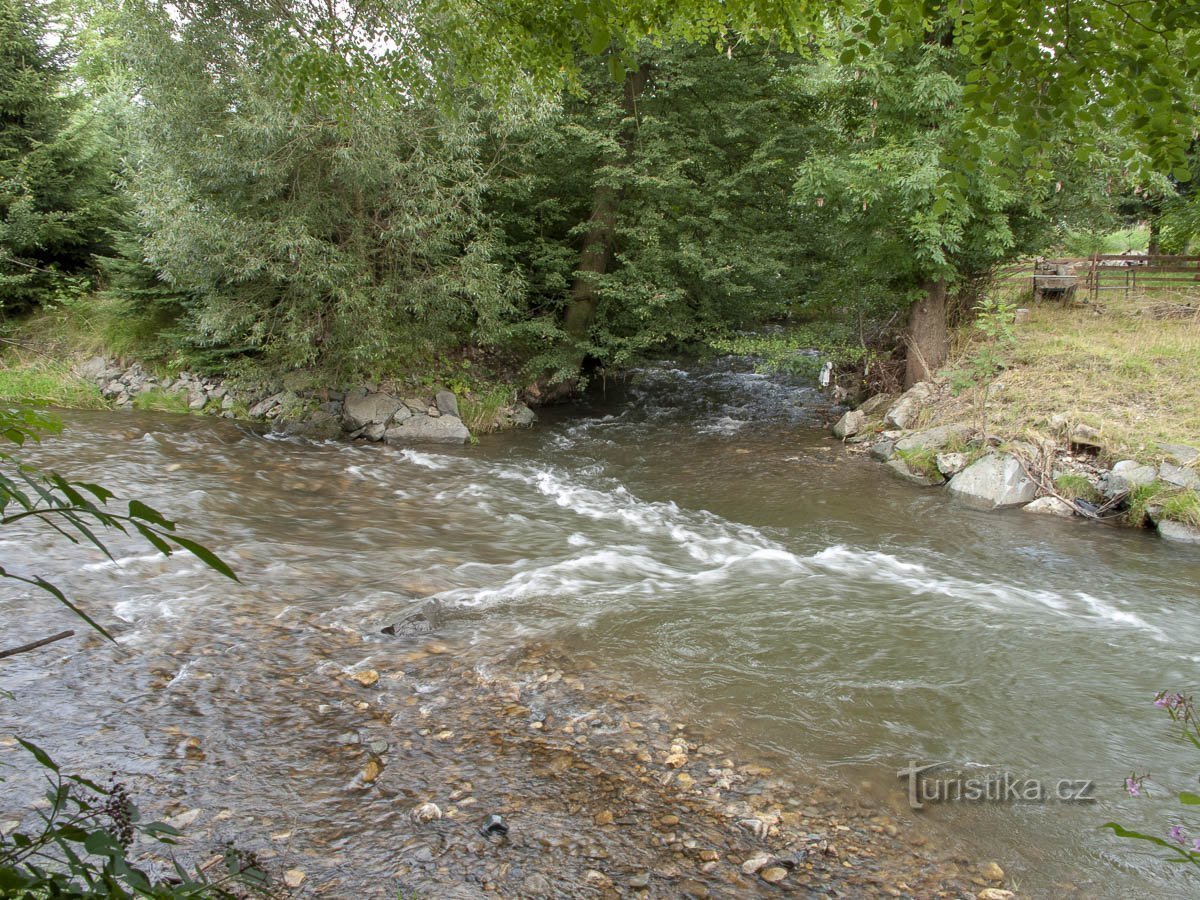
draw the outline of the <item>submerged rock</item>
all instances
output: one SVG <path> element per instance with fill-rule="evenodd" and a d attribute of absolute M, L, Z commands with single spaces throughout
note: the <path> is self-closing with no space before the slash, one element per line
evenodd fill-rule
<path fill-rule="evenodd" d="M 992 509 L 1022 506 L 1034 500 L 1039 489 L 1037 484 L 1026 474 L 1019 460 L 1010 454 L 991 453 L 954 476 L 949 483 L 951 493 L 974 506 L 985 509 Z"/>

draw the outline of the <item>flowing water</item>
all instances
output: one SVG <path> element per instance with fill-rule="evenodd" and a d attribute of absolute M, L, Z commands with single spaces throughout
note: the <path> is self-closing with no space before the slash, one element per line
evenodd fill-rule
<path fill-rule="evenodd" d="M 80 767 L 157 779 L 154 790 L 195 803 L 233 805 L 249 826 L 267 814 L 278 831 L 360 819 L 362 811 L 337 766 L 346 741 L 315 676 L 326 669 L 376 663 L 389 645 L 377 632 L 435 596 L 443 612 L 439 635 L 484 662 L 541 642 L 599 682 L 631 687 L 752 757 L 772 758 L 806 780 L 833 783 L 900 815 L 909 805 L 902 767 L 945 762 L 943 776 L 1035 779 L 1052 795 L 1061 781 L 1090 782 L 1092 802 L 1022 800 L 927 802 L 915 825 L 979 858 L 998 859 L 1026 896 L 1181 897 L 1200 891 L 1196 877 L 1099 828 L 1111 819 L 1164 836 L 1181 809 L 1161 790 L 1135 801 L 1121 787 L 1130 772 L 1149 772 L 1169 790 L 1197 789 L 1198 761 L 1151 702 L 1159 688 L 1192 689 L 1200 676 L 1200 553 L 1138 533 L 1011 512 L 981 513 L 897 481 L 879 464 L 847 452 L 826 436 L 822 397 L 804 385 L 758 375 L 735 363 L 716 368 L 652 369 L 588 407 L 550 413 L 535 430 L 484 437 L 476 447 L 412 450 L 279 439 L 221 421 L 146 413 L 67 413 L 65 433 L 26 453 L 40 465 L 114 486 L 165 511 L 234 565 L 243 584 L 227 583 L 183 553 L 167 560 L 130 540 L 114 541 L 115 563 L 39 532 L 5 528 L 2 564 L 35 571 L 58 583 L 103 621 L 117 623 L 121 651 L 91 639 L 11 660 L 0 672 L 0 685 L 18 698 L 0 708 L 0 727 L 30 735 Z M 2 586 L 5 646 L 72 624 L 44 598 Z M 189 763 L 182 740 L 202 733 L 207 763 Z M 377 636 L 350 651 L 333 638 L 340 630 Z M 280 632 L 278 625 L 304 620 L 318 629 Z"/>

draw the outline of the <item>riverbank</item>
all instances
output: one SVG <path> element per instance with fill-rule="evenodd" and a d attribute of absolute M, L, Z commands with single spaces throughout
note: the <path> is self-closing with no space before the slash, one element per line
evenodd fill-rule
<path fill-rule="evenodd" d="M 969 335 L 960 336 L 958 354 L 939 379 L 914 386 L 902 395 L 876 395 L 842 417 L 833 427 L 834 436 L 885 463 L 897 476 L 920 486 L 945 486 L 964 501 L 987 509 L 1021 507 L 1027 511 L 1156 529 L 1166 539 L 1200 545 L 1200 315 L 1188 303 L 1144 296 L 1068 307 L 1046 303 L 1021 310 L 1004 349 Z M 979 357 L 981 345 L 991 354 L 1006 353 L 998 375 L 965 382 L 960 373 Z"/>
<path fill-rule="evenodd" d="M 263 424 L 278 432 L 318 439 L 362 440 L 401 445 L 465 443 L 480 434 L 533 424 L 537 416 L 519 397 L 519 388 L 502 380 L 470 378 L 468 361 L 461 360 L 453 378 L 440 373 L 399 372 L 369 381 L 332 385 L 327 374 L 299 371 L 277 376 L 251 370 L 229 374 L 189 371 L 184 364 L 142 358 L 107 335 L 104 328 L 68 309 L 39 311 L 9 330 L 0 364 L 0 402 L 41 404 L 76 409 L 137 409 L 209 415 Z"/>

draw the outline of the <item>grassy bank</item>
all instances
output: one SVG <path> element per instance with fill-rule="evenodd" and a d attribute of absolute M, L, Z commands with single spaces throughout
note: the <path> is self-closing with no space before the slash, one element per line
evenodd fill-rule
<path fill-rule="evenodd" d="M 128 314 L 119 302 L 88 298 L 39 311 L 20 319 L 0 320 L 0 403 L 23 404 L 31 403 L 68 408 L 106 408 L 112 406 L 97 386 L 79 374 L 80 366 L 96 356 L 138 364 L 156 378 L 175 378 L 183 372 L 209 371 L 206 366 L 181 354 L 165 354 L 156 329 L 166 325 Z M 436 387 L 449 387 L 459 398 L 460 415 L 472 434 L 483 434 L 509 426 L 508 413 L 517 396 L 516 373 L 499 368 L 476 352 L 465 350 L 372 373 L 371 382 L 391 388 L 396 395 L 431 394 Z M 332 388 L 346 388 L 362 382 L 356 378 L 344 383 L 337 373 L 301 370 L 274 372 L 260 368 L 251 358 L 236 361 L 229 371 L 217 374 L 240 400 L 234 407 L 235 414 L 246 411 L 245 398 L 259 396 L 263 384 L 277 384 L 293 391 L 321 391 Z M 189 412 L 186 392 L 154 390 L 133 397 L 134 408 L 183 413 Z"/>
<path fill-rule="evenodd" d="M 1177 443 L 1200 447 L 1200 316 L 1161 319 L 1166 304 L 1185 305 L 1187 297 L 1149 293 L 1128 297 L 1106 297 L 1100 302 L 1066 306 L 1055 303 L 1034 303 L 1028 295 L 1011 292 L 1009 299 L 1029 310 L 1028 318 L 1014 326 L 1015 343 L 1004 355 L 1007 366 L 991 384 L 987 399 L 988 430 L 1007 437 L 1039 440 L 1056 436 L 1055 421 L 1086 424 L 1100 430 L 1104 456 L 1112 460 L 1128 457 L 1150 460 L 1160 458 L 1159 443 Z M 976 421 L 977 398 L 969 391 L 945 398 L 931 409 L 933 424 Z M 961 333 L 950 369 L 979 348 L 976 337 Z"/>

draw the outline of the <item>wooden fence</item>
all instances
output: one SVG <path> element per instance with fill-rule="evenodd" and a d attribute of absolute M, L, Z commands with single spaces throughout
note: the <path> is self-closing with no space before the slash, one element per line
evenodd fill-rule
<path fill-rule="evenodd" d="M 998 277 L 1005 280 L 1029 280 L 1029 287 L 1036 295 L 1047 298 L 1054 296 L 1070 299 L 1082 292 L 1095 301 L 1102 292 L 1122 291 L 1126 297 L 1145 292 L 1171 292 L 1193 297 L 1200 297 L 1200 256 L 1124 254 L 1078 257 L 1038 258 L 1004 267 L 997 272 Z"/>

